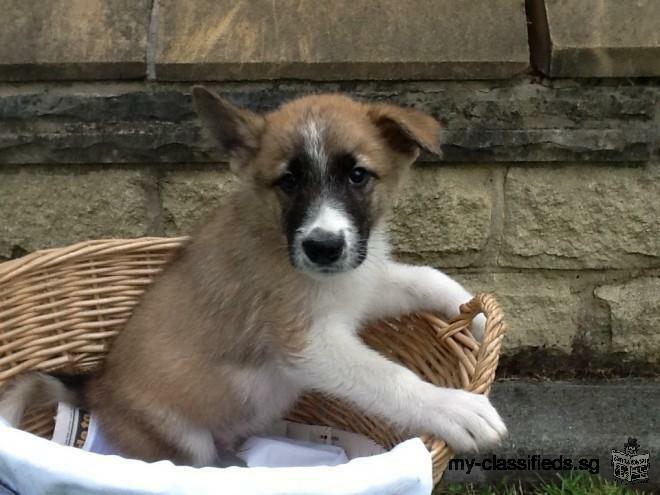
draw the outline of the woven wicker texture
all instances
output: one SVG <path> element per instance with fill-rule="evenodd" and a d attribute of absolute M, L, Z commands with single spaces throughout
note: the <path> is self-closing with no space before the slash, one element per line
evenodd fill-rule
<path fill-rule="evenodd" d="M 144 238 L 129 240 L 99 240 L 80 243 L 64 248 L 39 251 L 19 259 L 0 264 L 0 385 L 22 373 L 35 370 L 75 374 L 91 372 L 100 365 L 113 337 L 121 330 L 144 291 L 187 239 L 183 238 Z M 364 341 L 376 350 L 416 372 L 422 378 L 435 384 L 465 389 L 479 393 L 488 393 L 494 377 L 505 326 L 500 308 L 492 296 L 481 294 L 461 307 L 461 315 L 450 323 L 433 314 L 416 314 L 377 323 L 363 332 Z M 332 398 L 310 394 L 302 398 L 290 414 L 290 420 L 306 423 L 332 426 L 364 434 L 389 449 L 406 437 L 393 431 L 382 421 L 367 416 Z M 453 453 L 442 440 L 428 436 L 424 440 L 433 458 L 434 482 L 439 481 Z M 53 409 L 29 412 L 21 427 L 46 438 L 53 433 Z M 486 333 L 481 345 L 472 337 L 468 329 L 473 317 L 480 312 L 486 315 Z"/>

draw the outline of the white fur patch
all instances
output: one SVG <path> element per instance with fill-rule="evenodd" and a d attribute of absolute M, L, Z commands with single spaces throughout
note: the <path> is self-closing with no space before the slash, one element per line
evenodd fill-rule
<path fill-rule="evenodd" d="M 21 375 L 9 384 L 9 388 L 3 391 L 3 395 L 0 399 L 0 418 L 3 418 L 11 427 L 18 427 L 23 416 L 25 410 L 31 405 L 43 405 L 48 403 L 67 402 L 73 402 L 74 398 L 72 393 L 56 378 L 40 373 Z M 37 398 L 35 392 L 40 392 Z M 36 401 L 32 404 L 28 401 Z"/>
<path fill-rule="evenodd" d="M 335 234 L 346 234 L 348 231 L 353 229 L 352 223 L 346 214 L 339 209 L 328 203 L 323 203 L 319 209 L 315 218 L 309 223 L 303 226 L 304 231 L 304 235 L 306 235 L 317 228 Z"/>
<path fill-rule="evenodd" d="M 0 400 L 0 417 L 4 419 L 11 427 L 18 427 L 28 403 L 28 399 L 32 391 L 36 384 L 37 377 L 28 375 L 26 377 L 20 378 L 10 385 L 9 389 Z"/>
<path fill-rule="evenodd" d="M 323 142 L 323 126 L 317 119 L 310 118 L 302 130 L 304 141 L 304 146 L 306 153 L 310 158 L 315 166 L 319 167 L 322 173 L 324 173 L 327 167 L 328 158 L 325 149 Z"/>

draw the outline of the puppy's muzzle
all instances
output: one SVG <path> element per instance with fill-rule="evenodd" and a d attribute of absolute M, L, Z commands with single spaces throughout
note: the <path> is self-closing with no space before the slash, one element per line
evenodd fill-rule
<path fill-rule="evenodd" d="M 318 228 L 314 228 L 306 237 L 302 242 L 302 248 L 307 258 L 313 263 L 318 266 L 328 266 L 338 261 L 341 257 L 345 249 L 346 242 L 343 233 L 334 233 Z"/>

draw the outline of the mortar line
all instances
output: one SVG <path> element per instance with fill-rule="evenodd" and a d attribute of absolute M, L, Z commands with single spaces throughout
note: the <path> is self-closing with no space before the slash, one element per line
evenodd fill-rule
<path fill-rule="evenodd" d="M 492 197 L 491 216 L 489 226 L 489 236 L 486 244 L 484 248 L 481 263 L 490 267 L 497 267 L 503 230 L 504 216 L 504 184 L 506 173 L 506 166 L 498 166 L 492 172 L 491 199 Z"/>
<path fill-rule="evenodd" d="M 158 167 L 149 167 L 146 173 L 145 182 L 145 198 L 148 221 L 148 235 L 161 236 L 165 235 L 162 200 L 161 185 L 162 173 Z"/>
<path fill-rule="evenodd" d="M 156 80 L 156 58 L 157 38 L 159 18 L 159 0 L 152 0 L 148 31 L 147 40 L 146 54 L 147 76 L 147 80 L 151 81 Z"/>

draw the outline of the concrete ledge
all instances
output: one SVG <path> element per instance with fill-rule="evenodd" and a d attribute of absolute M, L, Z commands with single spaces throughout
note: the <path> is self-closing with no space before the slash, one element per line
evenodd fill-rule
<path fill-rule="evenodd" d="M 132 79 L 146 77 L 146 50 L 151 0 L 47 0 L 0 0 L 0 11 L 2 15 L 2 28 L 0 32 L 0 80 L 11 81 L 22 81 L 72 79 Z"/>
<path fill-rule="evenodd" d="M 660 99 L 660 85 L 639 86 L 604 85 L 547 87 L 529 79 L 493 86 L 486 82 L 382 83 L 282 83 L 220 84 L 213 87 L 235 102 L 260 110 L 271 109 L 283 101 L 309 92 L 344 91 L 368 100 L 393 102 L 426 110 L 439 118 L 444 124 L 444 160 L 451 162 L 554 162 L 558 161 L 637 162 L 648 160 L 658 148 L 657 122 L 659 109 L 655 103 Z M 223 159 L 205 138 L 193 113 L 188 84 L 97 84 L 0 86 L 0 162 L 17 164 L 46 163 L 215 163 Z"/>
<path fill-rule="evenodd" d="M 158 41 L 156 61 L 156 77 L 162 80 L 263 80 L 287 78 L 314 80 L 359 80 L 478 79 L 505 78 L 525 70 L 529 64 L 527 37 L 523 0 L 358 0 L 337 0 L 330 2 L 311 0 L 295 0 L 236 2 L 232 0 L 161 0 L 158 19 Z"/>
<path fill-rule="evenodd" d="M 660 2 L 653 0 L 628 1 L 614 0 L 527 0 L 527 8 L 531 23 L 532 60 L 535 68 L 552 77 L 635 77 L 660 75 Z"/>
<path fill-rule="evenodd" d="M 660 381 L 622 380 L 597 384 L 558 382 L 499 382 L 494 385 L 491 397 L 508 426 L 510 435 L 505 444 L 493 453 L 501 458 L 525 458 L 534 455 L 540 455 L 545 458 L 557 458 L 561 455 L 576 460 L 580 457 L 587 459 L 599 459 L 591 464 L 591 468 L 597 463 L 600 475 L 607 479 L 612 479 L 611 450 L 621 450 L 628 437 L 636 438 L 642 451 L 650 451 L 650 483 L 638 486 L 646 491 L 660 488 L 660 477 L 658 469 L 660 463 Z M 470 474 L 459 470 L 447 471 L 444 481 L 469 481 L 475 483 L 485 483 L 504 478 L 533 480 L 554 475 L 557 470 L 486 470 L 475 467 Z M 491 453 L 461 456 L 479 460 L 490 457 Z"/>

